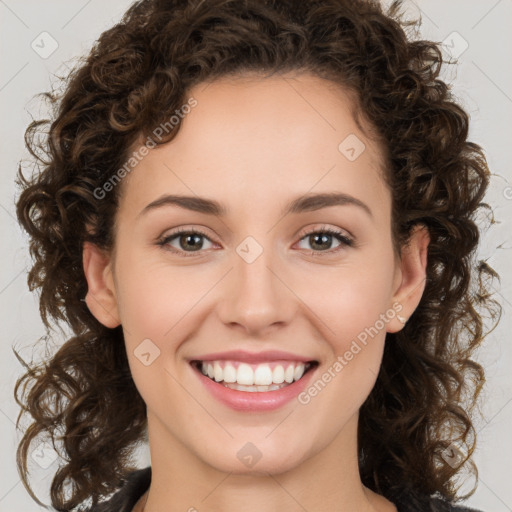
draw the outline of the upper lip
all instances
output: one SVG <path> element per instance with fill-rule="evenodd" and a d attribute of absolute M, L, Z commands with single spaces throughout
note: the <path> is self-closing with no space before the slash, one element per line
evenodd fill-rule
<path fill-rule="evenodd" d="M 315 359 L 287 352 L 275 350 L 263 351 L 264 352 L 253 353 L 241 350 L 232 350 L 234 351 L 229 351 L 213 353 L 197 356 L 190 360 L 193 361 L 204 361 L 227 360 L 233 360 L 251 363 L 260 363 L 277 360 L 301 361 L 305 363 L 315 361 Z"/>

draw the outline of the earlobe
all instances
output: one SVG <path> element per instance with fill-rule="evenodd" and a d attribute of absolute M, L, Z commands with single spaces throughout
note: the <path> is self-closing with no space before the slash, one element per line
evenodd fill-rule
<path fill-rule="evenodd" d="M 114 328 L 120 325 L 120 321 L 111 266 L 111 256 L 94 244 L 85 241 L 83 248 L 83 267 L 88 286 L 88 290 L 85 300 L 88 307 L 91 312 L 98 321 L 107 327 Z"/>
<path fill-rule="evenodd" d="M 427 227 L 423 225 L 418 225 L 413 228 L 408 244 L 404 246 L 401 252 L 400 268 L 401 280 L 400 284 L 395 292 L 392 300 L 394 304 L 398 304 L 400 309 L 394 309 L 398 312 L 395 317 L 388 325 L 387 331 L 392 333 L 402 329 L 418 305 L 425 289 L 427 274 L 427 256 L 430 239 L 429 233 Z"/>

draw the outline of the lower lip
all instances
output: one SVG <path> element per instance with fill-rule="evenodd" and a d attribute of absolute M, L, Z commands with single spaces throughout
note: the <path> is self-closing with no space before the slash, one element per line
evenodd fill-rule
<path fill-rule="evenodd" d="M 305 373 L 302 378 L 283 388 L 276 390 L 264 392 L 248 392 L 231 389 L 213 380 L 206 376 L 195 366 L 191 365 L 194 371 L 199 377 L 201 381 L 209 392 L 218 400 L 229 407 L 238 411 L 269 411 L 277 409 L 296 398 L 307 386 L 311 379 L 317 367 L 314 367 Z"/>

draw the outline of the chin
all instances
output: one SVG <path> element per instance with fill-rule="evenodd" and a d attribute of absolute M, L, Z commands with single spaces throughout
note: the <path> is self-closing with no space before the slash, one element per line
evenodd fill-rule
<path fill-rule="evenodd" d="M 267 476 L 271 474 L 275 475 L 288 472 L 301 464 L 304 459 L 305 454 L 299 453 L 286 453 L 282 450 L 270 449 L 270 448 L 258 450 L 255 446 L 248 443 L 243 443 L 241 448 L 225 451 L 213 460 L 203 460 L 216 470 L 237 475 L 256 476 Z M 227 454 L 231 452 L 234 456 L 232 457 Z"/>

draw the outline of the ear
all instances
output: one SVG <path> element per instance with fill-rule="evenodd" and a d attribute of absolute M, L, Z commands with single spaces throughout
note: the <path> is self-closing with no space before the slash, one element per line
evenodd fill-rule
<path fill-rule="evenodd" d="M 83 248 L 83 266 L 85 275 L 88 285 L 88 290 L 85 300 L 90 311 L 98 321 L 107 327 L 112 328 L 119 326 L 121 322 L 120 321 L 112 271 L 112 260 L 111 255 L 102 250 L 96 245 L 89 242 L 85 242 Z"/>
<path fill-rule="evenodd" d="M 401 330 L 418 305 L 420 301 L 424 291 L 426 283 L 427 251 L 430 238 L 427 227 L 423 225 L 416 225 L 413 229 L 409 241 L 402 249 L 397 271 L 396 288 L 393 297 L 393 308 L 397 314 L 387 325 L 387 332 L 396 332 Z"/>

